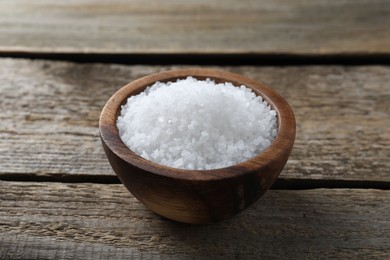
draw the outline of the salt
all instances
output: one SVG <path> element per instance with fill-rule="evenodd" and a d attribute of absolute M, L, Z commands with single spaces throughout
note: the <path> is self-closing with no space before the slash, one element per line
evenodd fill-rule
<path fill-rule="evenodd" d="M 216 83 L 212 79 L 198 80 L 192 77 L 166 83 L 157 82 L 140 94 L 130 97 L 122 108 L 117 121 L 117 125 L 121 139 L 130 149 L 145 159 L 176 168 L 201 170 L 223 168 L 245 161 L 257 155 L 269 146 L 277 135 L 277 114 L 260 96 L 256 96 L 251 89 L 244 86 L 235 86 L 231 83 Z"/>

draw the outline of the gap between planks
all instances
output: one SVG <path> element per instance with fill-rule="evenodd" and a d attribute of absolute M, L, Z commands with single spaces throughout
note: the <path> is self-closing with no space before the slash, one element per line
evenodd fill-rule
<path fill-rule="evenodd" d="M 278 178 L 270 189 L 277 190 L 301 190 L 325 188 L 333 188 L 340 189 L 338 188 L 353 189 L 371 189 L 390 190 L 390 182 L 384 181 L 351 180 L 314 179 L 292 179 Z M 78 175 L 56 174 L 41 175 L 29 174 L 19 174 L 12 173 L 8 174 L 4 174 L 0 175 L 0 181 L 34 182 L 47 182 L 70 183 L 82 183 L 105 184 L 121 184 L 120 180 L 115 176 L 111 175 Z"/>
<path fill-rule="evenodd" d="M 239 66 L 243 65 L 260 66 L 278 66 L 333 65 L 346 65 L 350 66 L 371 65 L 390 65 L 390 53 L 371 53 L 363 54 L 359 53 L 351 54 L 342 53 L 336 54 L 302 54 L 280 53 L 189 53 L 135 53 L 131 54 L 127 53 L 103 53 L 51 52 L 33 52 L 11 51 L 0 51 L 0 58 L 37 59 L 56 61 L 69 61 L 77 63 L 103 63 L 131 65 L 137 64 L 144 65 L 169 65 L 173 64 L 182 65 L 197 65 L 201 66 L 214 65 L 222 65 Z"/>

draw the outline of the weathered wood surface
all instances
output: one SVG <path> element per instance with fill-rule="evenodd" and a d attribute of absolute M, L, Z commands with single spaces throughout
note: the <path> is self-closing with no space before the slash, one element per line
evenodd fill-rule
<path fill-rule="evenodd" d="M 142 257 L 148 259 L 152 257 L 170 258 L 221 259 L 267 259 L 277 257 L 293 259 L 323 258 L 354 259 L 387 259 L 390 255 L 389 241 L 390 237 L 390 191 L 342 189 L 323 189 L 300 191 L 270 191 L 259 201 L 242 213 L 228 220 L 211 225 L 199 226 L 179 224 L 162 218 L 152 213 L 132 197 L 122 185 L 4 182 L 0 182 L 0 259 L 34 258 L 95 259 Z"/>
<path fill-rule="evenodd" d="M 0 59 L 0 176 L 18 174 L 50 176 L 51 175 L 114 175 L 101 148 L 98 129 L 98 120 L 101 109 L 110 96 L 120 87 L 128 82 L 144 75 L 168 69 L 179 68 L 174 66 L 130 66 L 39 61 Z M 352 67 L 331 66 L 327 67 L 314 66 L 297 67 L 218 67 L 245 75 L 268 84 L 284 96 L 295 112 L 297 124 L 297 137 L 291 157 L 282 173 L 281 178 L 390 181 L 390 128 L 390 68 L 378 66 Z"/>
<path fill-rule="evenodd" d="M 129 54 L 140 53 L 204 53 L 309 54 L 313 55 L 334 54 L 390 54 L 390 2 L 386 0 L 347 0 L 343 1 L 311 0 L 292 1 L 288 0 L 267 1 L 251 0 L 241 1 L 227 0 L 155 1 L 130 1 L 118 0 L 106 2 L 94 0 L 60 1 L 48 0 L 35 1 L 22 0 L 2 0 L 0 4 L 0 53 L 15 52 L 80 53 L 125 53 Z"/>

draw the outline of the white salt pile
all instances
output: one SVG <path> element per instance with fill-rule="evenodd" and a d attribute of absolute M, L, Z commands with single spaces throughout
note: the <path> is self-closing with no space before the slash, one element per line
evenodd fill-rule
<path fill-rule="evenodd" d="M 247 160 L 257 155 L 271 144 L 277 133 L 277 126 L 276 111 L 271 109 L 269 105 L 245 86 L 236 87 L 229 83 L 216 83 L 210 79 L 198 80 L 192 77 L 186 79 L 165 83 L 157 82 L 138 95 L 129 97 L 126 105 L 122 106 L 121 114 L 116 121 L 120 136 L 124 143 L 133 151 L 146 159 L 165 165 L 177 168 L 203 170 L 227 167 Z"/>

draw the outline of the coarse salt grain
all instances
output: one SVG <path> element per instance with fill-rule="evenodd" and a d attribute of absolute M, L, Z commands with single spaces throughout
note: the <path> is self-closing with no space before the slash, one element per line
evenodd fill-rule
<path fill-rule="evenodd" d="M 130 149 L 144 158 L 154 162 L 176 168 L 203 170 L 222 168 L 237 164 L 256 156 L 271 144 L 277 133 L 277 123 L 276 112 L 260 96 L 256 96 L 251 89 L 244 86 L 236 87 L 231 83 L 216 83 L 211 79 L 199 80 L 192 77 L 165 83 L 157 82 L 138 95 L 129 97 L 126 104 L 122 106 L 121 113 L 117 121 L 117 125 L 121 139 Z"/>

